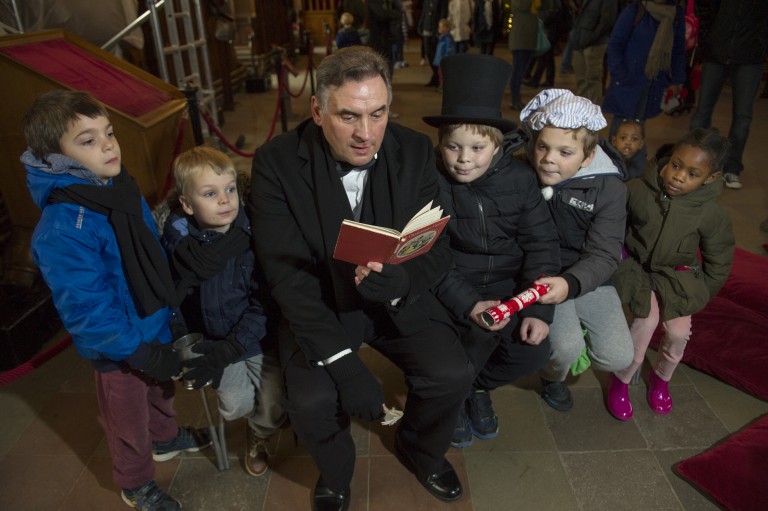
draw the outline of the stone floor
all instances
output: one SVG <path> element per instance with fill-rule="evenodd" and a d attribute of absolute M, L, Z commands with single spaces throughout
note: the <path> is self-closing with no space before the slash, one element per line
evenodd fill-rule
<path fill-rule="evenodd" d="M 538 397 L 538 381 L 533 377 L 493 392 L 493 400 L 501 421 L 500 436 L 447 454 L 463 480 L 466 494 L 458 503 L 444 504 L 429 496 L 392 454 L 393 428 L 356 422 L 353 427 L 358 453 L 350 511 L 439 510 L 469 511 L 532 510 L 713 510 L 719 508 L 670 470 L 676 461 L 698 453 L 768 411 L 768 404 L 686 366 L 681 366 L 670 383 L 676 409 L 668 416 L 655 416 L 644 403 L 645 382 L 630 389 L 637 415 L 627 424 L 612 419 L 604 407 L 606 375 L 589 371 L 570 381 L 576 405 L 569 413 L 555 412 Z M 92 371 L 71 347 L 34 372 L 0 389 L 0 510 L 126 510 L 111 479 L 111 462 L 98 418 Z M 190 511 L 298 511 L 310 509 L 310 493 L 318 470 L 289 430 L 283 430 L 274 443 L 272 471 L 260 479 L 247 476 L 242 467 L 245 427 L 242 420 L 226 424 L 231 470 L 219 472 L 211 449 L 157 465 L 157 480 Z M 757 227 L 768 215 L 768 176 L 760 171 L 768 154 L 765 133 L 768 126 L 768 100 L 759 100 L 745 157 L 744 188 L 739 191 L 725 190 L 722 199 L 733 219 L 738 245 L 761 255 L 768 236 Z M 440 112 L 441 94 L 423 86 L 429 78 L 428 68 L 419 66 L 418 45 L 407 53 L 409 68 L 395 70 L 393 111 L 401 115 L 397 121 L 434 136 L 436 131 L 420 121 L 422 116 Z M 243 134 L 247 153 L 265 140 L 275 111 L 276 91 L 235 95 L 235 111 L 224 113 L 223 133 L 233 142 Z M 387 403 L 402 409 L 405 391 L 400 372 L 370 348 L 361 353 L 383 383 Z M 674 141 L 686 131 L 690 116 L 662 116 L 647 122 L 647 141 L 651 153 L 663 142 Z M 179 390 L 175 401 L 180 424 L 206 425 L 199 392 Z M 290 101 L 289 128 L 308 115 L 309 84 L 300 96 Z M 716 112 L 714 123 L 726 131 L 729 125 L 730 91 L 726 90 Z M 302 74 L 290 79 L 290 90 L 298 93 L 304 78 Z M 572 74 L 556 79 L 556 86 L 572 87 Z M 250 169 L 248 157 L 235 157 L 240 168 Z M 496 54 L 508 59 L 510 54 L 501 44 Z M 504 116 L 515 117 L 505 98 Z M 300 56 L 296 65 L 303 74 L 306 59 Z M 537 91 L 524 87 L 524 101 Z"/>

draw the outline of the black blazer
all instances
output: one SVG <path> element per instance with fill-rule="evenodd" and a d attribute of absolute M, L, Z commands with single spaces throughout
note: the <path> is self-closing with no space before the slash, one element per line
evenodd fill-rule
<path fill-rule="evenodd" d="M 291 131 L 277 137 L 257 150 L 253 160 L 250 208 L 256 253 L 263 267 L 268 284 L 295 341 L 309 361 L 323 360 L 347 348 L 355 349 L 362 343 L 362 338 L 352 338 L 344 320 L 344 314 L 359 312 L 365 304 L 354 288 L 354 265 L 333 260 L 328 253 L 328 240 L 323 240 L 322 205 L 348 203 L 342 188 L 331 196 L 320 196 L 314 185 L 312 155 L 319 149 L 317 141 L 319 129 L 310 118 Z M 391 227 L 400 230 L 415 213 L 431 200 L 440 201 L 432 142 L 426 135 L 398 125 L 388 124 L 379 152 L 389 164 L 385 170 L 378 164 L 371 172 L 386 171 L 391 194 Z M 428 253 L 401 264 L 410 276 L 411 290 L 396 306 L 382 305 L 401 335 L 405 336 L 428 328 L 431 319 L 452 325 L 446 312 L 428 289 L 449 268 L 451 259 L 447 236 L 443 234 Z M 349 300 L 361 303 L 351 310 L 341 303 L 335 289 L 346 288 Z M 331 234 L 334 242 L 340 223 Z M 343 284 L 337 281 L 348 278 Z"/>

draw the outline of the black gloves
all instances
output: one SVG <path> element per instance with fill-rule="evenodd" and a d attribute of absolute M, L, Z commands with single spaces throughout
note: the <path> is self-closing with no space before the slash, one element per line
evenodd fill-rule
<path fill-rule="evenodd" d="M 183 361 L 183 366 L 191 368 L 183 374 L 184 379 L 193 382 L 193 389 L 199 389 L 210 381 L 214 389 L 218 388 L 224 369 L 229 365 L 239 359 L 246 350 L 244 346 L 234 339 L 222 339 L 217 341 L 205 340 L 198 343 L 192 348 L 194 352 L 203 354 L 203 356 L 190 359 Z"/>
<path fill-rule="evenodd" d="M 410 289 L 410 279 L 408 274 L 401 265 L 384 264 L 381 272 L 372 271 L 362 281 L 357 287 L 359 293 L 366 299 L 373 302 L 381 303 L 405 296 Z"/>
<path fill-rule="evenodd" d="M 177 353 L 172 348 L 171 344 L 159 345 L 148 344 L 146 355 L 143 361 L 137 368 L 149 376 L 160 381 L 166 381 L 179 374 L 181 367 L 180 361 Z"/>
<path fill-rule="evenodd" d="M 350 415 L 359 417 L 364 420 L 371 421 L 384 415 L 384 398 L 381 386 L 368 369 L 362 362 L 356 353 L 351 353 L 325 366 L 336 385 L 343 409 Z"/>

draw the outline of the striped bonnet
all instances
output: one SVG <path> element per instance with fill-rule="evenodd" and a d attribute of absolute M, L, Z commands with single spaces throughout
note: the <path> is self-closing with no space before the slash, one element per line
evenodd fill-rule
<path fill-rule="evenodd" d="M 593 131 L 598 131 L 608 125 L 601 111 L 600 107 L 584 97 L 576 96 L 570 91 L 565 89 L 546 89 L 537 94 L 521 111 L 520 120 L 528 126 L 532 131 L 539 131 L 548 126 L 566 129 L 573 129 L 584 127 Z"/>

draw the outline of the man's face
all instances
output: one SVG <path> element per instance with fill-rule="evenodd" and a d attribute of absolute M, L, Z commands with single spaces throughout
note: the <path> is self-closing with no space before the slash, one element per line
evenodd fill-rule
<path fill-rule="evenodd" d="M 121 151 L 113 131 L 112 125 L 107 117 L 101 116 L 95 118 L 79 115 L 77 119 L 71 123 L 61 137 L 59 143 L 62 154 L 80 163 L 106 183 L 113 177 L 119 174 L 121 167 Z"/>
<path fill-rule="evenodd" d="M 466 126 L 460 126 L 444 136 L 439 147 L 446 170 L 457 182 L 466 183 L 472 182 L 486 173 L 492 161 L 493 157 L 499 149 L 490 137 L 475 133 Z"/>
<path fill-rule="evenodd" d="M 644 141 L 640 125 L 634 122 L 624 122 L 619 127 L 616 132 L 611 138 L 612 145 L 626 158 L 630 158 L 636 154 L 644 145 Z"/>
<path fill-rule="evenodd" d="M 326 112 L 322 111 L 317 97 L 313 96 L 311 102 L 312 115 L 315 122 L 322 130 L 335 160 L 348 163 L 355 166 L 362 166 L 372 159 L 380 147 L 388 121 L 388 97 L 386 84 L 380 75 L 360 82 L 348 81 L 338 88 L 329 91 Z"/>
<path fill-rule="evenodd" d="M 239 199 L 235 175 L 227 173 L 217 174 L 207 166 L 197 174 L 192 177 L 184 194 L 179 197 L 180 202 L 185 213 L 194 217 L 200 229 L 217 231 L 222 233 L 227 232 L 230 226 L 237 216 L 239 208 Z"/>
<path fill-rule="evenodd" d="M 594 151 L 589 155 L 585 157 L 583 141 L 580 136 L 574 136 L 574 131 L 548 126 L 541 131 L 534 148 L 533 163 L 542 186 L 553 186 L 576 175 L 580 169 L 589 165 L 594 157 Z"/>

